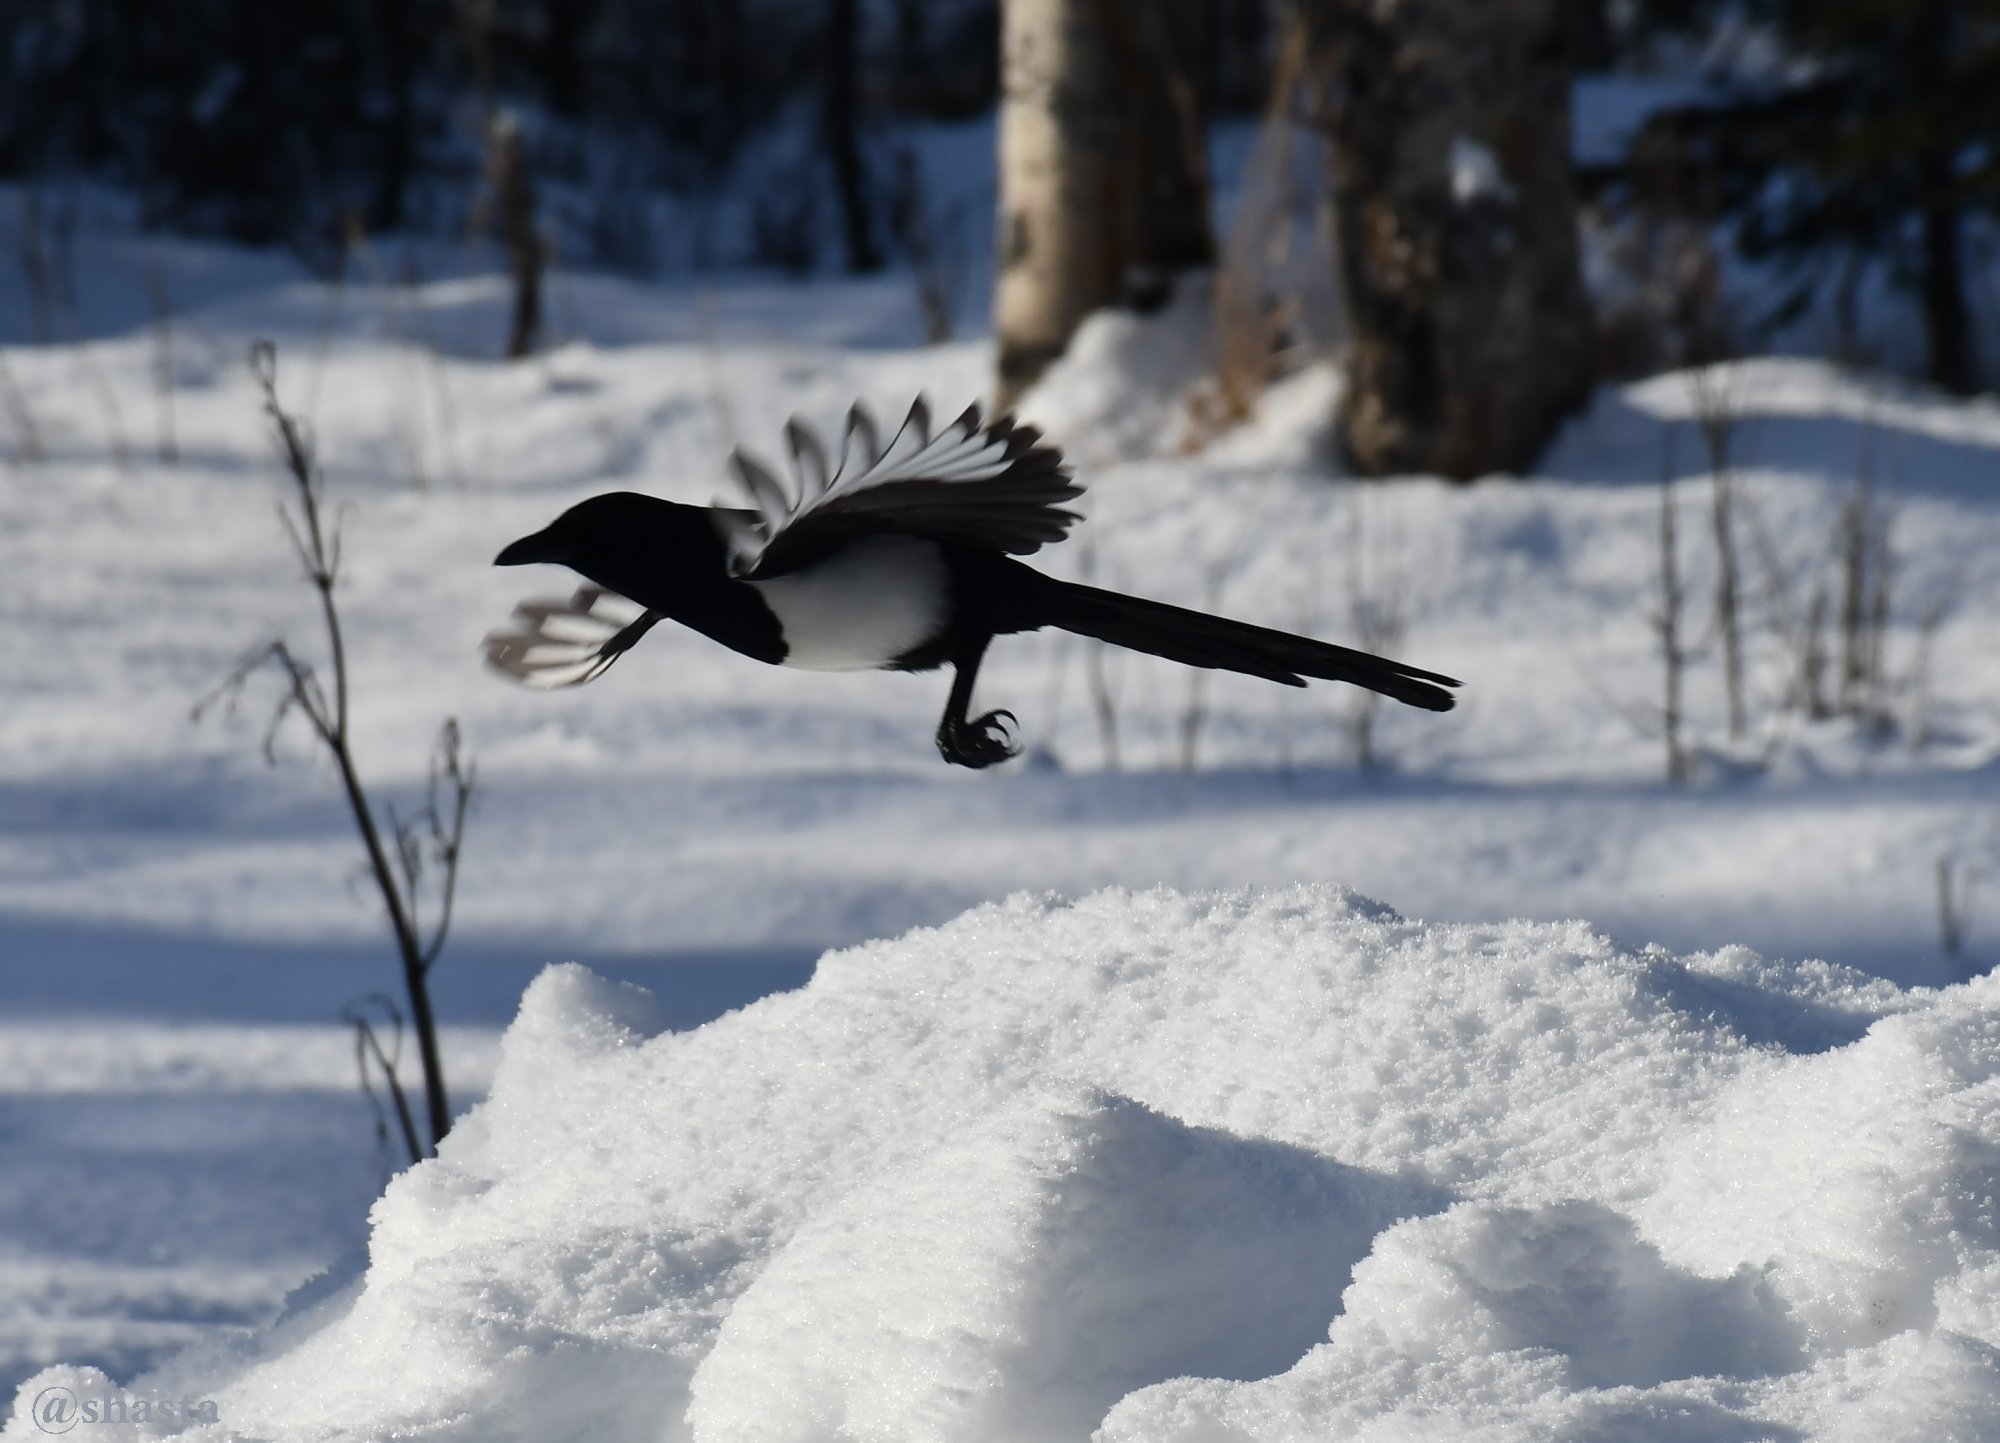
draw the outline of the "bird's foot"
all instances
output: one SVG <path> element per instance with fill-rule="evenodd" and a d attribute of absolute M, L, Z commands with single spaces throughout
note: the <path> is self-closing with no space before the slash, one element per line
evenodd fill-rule
<path fill-rule="evenodd" d="M 1007 760 L 1018 754 L 1021 749 L 1012 739 L 1011 728 L 1017 725 L 1017 718 L 1009 711 L 996 709 L 971 720 L 946 718 L 935 735 L 938 749 L 946 762 L 974 769 L 982 769 Z"/>

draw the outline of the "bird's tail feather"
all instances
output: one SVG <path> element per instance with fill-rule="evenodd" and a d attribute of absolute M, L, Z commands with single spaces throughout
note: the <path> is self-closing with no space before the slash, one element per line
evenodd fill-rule
<path fill-rule="evenodd" d="M 1307 677 L 1342 681 L 1363 687 L 1415 707 L 1436 711 L 1452 710 L 1456 700 L 1446 688 L 1460 685 L 1456 679 L 1364 652 L 1245 623 L 1075 583 L 1055 582 L 1046 595 L 1047 625 L 1191 666 L 1227 670 L 1302 687 Z"/>

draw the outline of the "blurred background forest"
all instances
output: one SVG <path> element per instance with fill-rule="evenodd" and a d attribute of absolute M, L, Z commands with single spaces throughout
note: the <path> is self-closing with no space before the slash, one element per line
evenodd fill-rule
<path fill-rule="evenodd" d="M 1338 344 L 1350 357 L 1340 441 L 1359 471 L 1474 474 L 1525 465 L 1596 382 L 1776 347 L 1892 366 L 1964 395 L 1991 385 L 1993 211 L 2000 183 L 2000 7 L 1987 0 L 1516 0 L 1498 5 L 1415 0 L 1389 7 L 1332 0 L 500 0 L 199 0 L 166 8 L 136 0 L 13 0 L 0 18 L 0 177 L 14 182 L 12 284 L 29 286 L 47 339 L 76 280 L 64 261 L 84 182 L 117 187 L 147 229 L 289 249 L 323 275 L 342 274 L 365 237 L 495 238 L 522 291 L 507 348 L 529 350 L 543 321 L 538 272 L 547 264 L 641 275 L 751 267 L 801 274 L 909 269 L 936 338 L 964 325 L 965 270 L 988 253 L 966 227 L 986 209 L 938 188 L 917 155 L 925 129 L 1001 114 L 995 326 L 1002 401 L 1034 378 L 1092 308 L 1157 303 L 1176 270 L 1224 263 L 1216 412 L 1239 416 L 1273 355 L 1301 339 Z M 1262 129 L 1246 163 L 1263 189 L 1214 235 L 1208 135 L 1231 121 Z M 1272 234 L 1290 226 L 1337 288 L 1301 280 L 1299 255 L 1274 264 Z"/>

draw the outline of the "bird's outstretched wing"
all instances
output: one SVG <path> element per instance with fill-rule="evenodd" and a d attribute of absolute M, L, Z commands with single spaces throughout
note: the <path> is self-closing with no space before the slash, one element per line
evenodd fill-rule
<path fill-rule="evenodd" d="M 1059 539 L 1078 516 L 1059 504 L 1083 493 L 1054 447 L 1043 444 L 1039 431 L 1004 418 L 985 425 L 976 404 L 933 436 L 928 405 L 920 396 L 887 447 L 881 446 L 875 421 L 859 402 L 849 412 L 838 465 L 829 470 L 828 452 L 812 430 L 794 417 L 785 430 L 797 487 L 788 489 L 768 466 L 739 449 L 731 456 L 732 467 L 750 501 L 752 513 L 722 513 L 731 537 L 731 572 L 744 579 L 777 575 L 809 559 L 827 545 L 855 535 L 890 532 L 1020 556 Z"/>
<path fill-rule="evenodd" d="M 581 685 L 599 676 L 664 615 L 594 586 L 583 586 L 566 600 L 532 599 L 518 604 L 509 627 L 490 632 L 482 643 L 487 666 L 536 690 Z"/>

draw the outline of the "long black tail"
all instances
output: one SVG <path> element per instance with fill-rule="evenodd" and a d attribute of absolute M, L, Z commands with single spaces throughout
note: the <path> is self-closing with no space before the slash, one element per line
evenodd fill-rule
<path fill-rule="evenodd" d="M 1191 666 L 1228 670 L 1302 687 L 1308 677 L 1341 681 L 1364 687 L 1415 707 L 1436 711 L 1452 710 L 1456 699 L 1445 688 L 1461 685 L 1456 679 L 1345 647 L 1088 586 L 1045 578 L 1050 584 L 1042 599 L 1047 625 Z"/>

